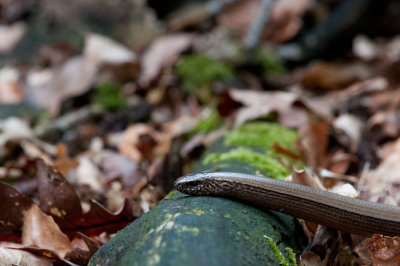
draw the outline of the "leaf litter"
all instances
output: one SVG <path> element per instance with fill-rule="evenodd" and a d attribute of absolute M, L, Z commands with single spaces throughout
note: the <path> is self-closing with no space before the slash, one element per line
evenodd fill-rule
<path fill-rule="evenodd" d="M 353 36 L 344 50 L 338 46 L 327 48 L 332 55 L 326 57 L 315 48 L 311 53 L 305 47 L 316 42 L 322 47 L 339 39 L 345 41 L 340 34 L 342 21 L 323 24 L 335 17 L 336 7 L 347 1 L 298 1 L 276 0 L 270 12 L 263 18 L 258 0 L 227 1 L 216 6 L 209 2 L 196 5 L 176 4 L 161 8 L 155 2 L 133 1 L 134 13 L 143 15 L 131 17 L 125 5 L 107 6 L 118 14 L 99 26 L 87 18 L 97 13 L 98 22 L 103 22 L 104 14 L 93 5 L 74 1 L 69 11 L 47 1 L 16 0 L 0 2 L 0 151 L 0 261 L 8 265 L 85 265 L 96 250 L 119 230 L 153 207 L 171 190 L 174 179 L 184 173 L 188 173 L 204 148 L 231 129 L 253 120 L 274 121 L 297 130 L 298 138 L 296 145 L 299 155 L 274 143 L 271 148 L 304 162 L 305 169 L 293 169 L 287 180 L 353 197 L 396 205 L 400 200 L 399 186 L 400 134 L 399 112 L 400 100 L 400 58 L 399 23 L 393 22 L 389 28 L 381 20 L 375 23 L 377 29 L 387 30 L 397 28 L 397 32 L 379 35 L 367 28 L 351 28 Z M 343 233 L 302 221 L 303 228 L 310 240 L 310 246 L 299 256 L 299 262 L 308 265 L 396 265 L 400 263 L 399 238 L 376 235 L 368 239 Z M 306 62 L 285 62 L 284 53 L 310 59 Z M 256 48 L 246 49 L 243 42 L 250 37 L 256 41 Z M 48 34 L 48 39 L 43 37 L 34 25 L 40 25 Z M 381 15 L 389 17 L 390 9 L 380 9 Z M 314 39 L 307 37 L 309 32 L 317 33 Z M 63 24 L 67 32 L 57 34 Z M 249 30 L 254 25 L 262 25 L 255 31 Z M 321 28 L 328 32 L 328 36 L 319 33 Z M 38 38 L 36 43 L 31 42 L 32 34 Z M 359 11 L 349 9 L 353 15 Z"/>

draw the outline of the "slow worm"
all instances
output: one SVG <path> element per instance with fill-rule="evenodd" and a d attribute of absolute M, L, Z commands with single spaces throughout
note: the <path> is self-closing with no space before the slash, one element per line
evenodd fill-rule
<path fill-rule="evenodd" d="M 375 233 L 379 233 L 389 236 L 400 236 L 400 207 L 360 200 L 313 188 L 288 182 L 281 181 L 265 177 L 240 173 L 218 172 L 210 172 L 208 173 L 198 173 L 181 177 L 175 182 L 175 186 L 178 191 L 191 195 L 204 195 L 225 197 L 246 202 L 259 207 L 266 208 L 278 211 L 313 222 L 343 231 L 361 235 L 370 236 Z"/>

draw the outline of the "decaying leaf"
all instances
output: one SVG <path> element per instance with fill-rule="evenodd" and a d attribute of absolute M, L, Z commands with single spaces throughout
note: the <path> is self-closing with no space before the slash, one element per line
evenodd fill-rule
<path fill-rule="evenodd" d="M 235 124 L 238 126 L 249 120 L 267 116 L 270 112 L 277 112 L 279 121 L 283 125 L 293 127 L 298 127 L 307 123 L 309 119 L 305 109 L 300 107 L 295 106 L 295 102 L 298 101 L 298 97 L 294 93 L 284 92 L 266 92 L 238 90 L 230 90 L 229 93 L 233 100 L 246 106 L 239 110 L 236 115 Z"/>
<path fill-rule="evenodd" d="M 31 266 L 49 266 L 53 265 L 52 261 L 46 258 L 42 257 L 41 258 L 34 255 L 29 252 L 17 249 L 24 246 L 23 245 L 7 242 L 2 242 L 0 248 L 0 261 L 2 265 L 8 265 Z"/>
<path fill-rule="evenodd" d="M 184 51 L 189 48 L 193 41 L 195 37 L 191 34 L 171 34 L 173 35 L 164 36 L 160 37 L 153 41 L 152 45 L 148 49 L 143 56 L 141 60 L 141 65 L 142 69 L 139 81 L 140 86 L 144 87 L 148 87 L 153 80 L 157 77 L 162 69 L 175 63 L 178 59 L 180 54 Z"/>
<path fill-rule="evenodd" d="M 370 199 L 377 201 L 376 200 L 382 197 L 384 198 L 388 195 L 392 197 L 395 201 L 400 201 L 400 192 L 396 188 L 399 183 L 400 163 L 399 165 L 400 157 L 400 140 L 398 139 L 387 148 L 386 152 L 383 157 L 383 159 L 379 166 L 376 169 L 369 171 L 366 177 L 363 189 L 369 192 L 370 196 Z"/>
<path fill-rule="evenodd" d="M 370 250 L 372 259 L 374 265 L 383 265 L 381 266 L 388 265 L 386 266 L 393 265 L 400 265 L 400 237 L 397 236 L 393 237 L 388 237 L 376 234 L 370 238 Z"/>
<path fill-rule="evenodd" d="M 79 216 L 82 212 L 80 201 L 73 188 L 62 175 L 61 173 L 57 172 L 51 167 L 45 164 L 44 160 L 37 160 L 36 163 L 37 170 L 36 175 L 38 182 L 38 191 L 40 202 L 40 207 L 45 213 L 64 219 L 67 217 L 74 217 Z"/>
<path fill-rule="evenodd" d="M 90 235 L 105 231 L 112 233 L 131 222 L 133 220 L 132 211 L 132 204 L 130 200 L 126 199 L 120 211 L 115 214 L 111 213 L 94 200 L 90 201 L 90 208 L 87 213 L 83 213 L 80 200 L 72 187 L 61 174 L 57 172 L 51 167 L 46 165 L 42 160 L 37 160 L 37 177 L 39 184 L 39 191 L 40 207 L 47 214 L 51 215 L 59 226 L 64 231 L 69 235 L 76 235 L 77 231 Z"/>
<path fill-rule="evenodd" d="M 0 212 L 0 240 L 6 240 L 8 235 L 21 230 L 23 222 L 23 217 L 25 212 L 30 209 L 33 203 L 29 197 L 23 195 L 18 192 L 11 186 L 4 183 L 0 182 L 0 210 L 4 210 Z"/>
<path fill-rule="evenodd" d="M 104 63 L 113 64 L 121 64 L 130 62 L 134 62 L 137 58 L 136 54 L 128 49 L 109 38 L 98 34 L 87 34 L 85 41 L 85 48 L 83 53 L 84 57 L 88 59 L 96 62 L 99 64 L 106 64 Z"/>
<path fill-rule="evenodd" d="M 20 85 L 18 82 L 19 75 L 16 69 L 6 68 L 2 68 L 4 69 L 0 69 L 0 104 L 14 104 L 21 103 L 23 99 L 23 93 Z"/>
<path fill-rule="evenodd" d="M 59 255 L 62 257 L 73 249 L 70 241 L 66 235 L 62 233 L 58 225 L 57 225 L 52 217 L 45 214 L 41 211 L 37 205 L 33 204 L 29 210 L 25 213 L 24 217 L 24 221 L 22 231 L 22 244 L 26 246 L 34 246 L 55 251 Z"/>
<path fill-rule="evenodd" d="M 89 90 L 94 81 L 98 68 L 98 63 L 81 56 L 71 58 L 67 61 L 54 72 L 51 78 L 44 86 L 36 87 L 33 86 L 28 88 L 26 92 L 28 101 L 36 106 L 44 108 L 54 114 L 58 114 L 62 102 L 66 99 L 83 94 Z"/>
<path fill-rule="evenodd" d="M 324 159 L 325 158 L 328 145 L 328 134 L 327 136 L 328 124 L 324 122 L 317 124 L 305 125 L 299 129 L 299 138 L 298 142 L 299 144 L 299 148 L 303 153 L 305 157 L 306 161 L 313 171 L 318 172 L 318 168 L 322 166 L 323 168 Z"/>
<path fill-rule="evenodd" d="M 14 23 L 16 24 L 8 25 L 0 25 L 0 39 L 2 40 L 0 44 L 0 53 L 4 53 L 10 51 L 18 42 L 24 34 L 26 30 L 26 27 L 24 23 Z"/>

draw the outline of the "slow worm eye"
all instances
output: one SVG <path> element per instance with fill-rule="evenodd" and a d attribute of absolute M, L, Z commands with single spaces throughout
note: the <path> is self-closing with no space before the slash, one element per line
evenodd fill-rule
<path fill-rule="evenodd" d="M 197 189 L 200 185 L 200 183 L 195 181 L 194 183 L 193 181 L 191 186 L 193 189 Z"/>

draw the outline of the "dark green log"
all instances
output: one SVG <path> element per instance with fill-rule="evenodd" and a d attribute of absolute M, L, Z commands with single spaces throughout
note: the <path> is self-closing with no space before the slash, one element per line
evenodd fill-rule
<path fill-rule="evenodd" d="M 296 219 L 278 212 L 260 210 L 254 207 L 227 199 L 211 197 L 191 197 L 174 191 L 156 207 L 122 230 L 98 251 L 92 258 L 89 265 L 295 265 L 296 257 L 302 250 L 306 242 L 303 232 Z M 231 132 L 233 136 L 228 134 L 224 139 L 211 146 L 204 158 L 198 165 L 195 171 L 207 170 L 226 170 L 249 173 L 259 173 L 268 174 L 269 168 L 277 175 L 285 175 L 284 170 L 275 171 L 271 168 L 277 162 L 269 149 L 274 141 L 262 139 L 258 141 L 263 147 L 257 147 L 255 138 L 258 133 L 263 136 L 271 138 L 271 131 L 282 140 L 280 145 L 284 146 L 291 142 L 295 134 L 285 134 L 285 130 L 265 123 L 255 123 L 238 131 Z M 260 162 L 270 164 L 262 169 L 255 167 Z M 271 161 L 263 160 L 264 156 L 270 157 Z M 258 162 L 248 162 L 250 157 Z M 246 139 L 246 131 L 252 139 Z M 247 151 L 242 151 L 246 147 Z"/>

